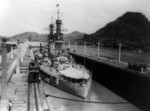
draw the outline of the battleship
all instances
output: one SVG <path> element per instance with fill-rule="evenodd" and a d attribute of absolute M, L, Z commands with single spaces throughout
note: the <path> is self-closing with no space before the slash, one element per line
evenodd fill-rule
<path fill-rule="evenodd" d="M 74 59 L 63 47 L 64 40 L 63 39 L 63 35 L 61 32 L 61 28 L 62 20 L 60 20 L 59 15 L 59 7 L 58 9 L 58 17 L 56 21 L 56 32 L 57 33 L 53 34 L 54 29 L 54 25 L 53 22 L 49 25 L 50 29 L 50 33 L 48 37 L 48 41 L 47 45 L 44 46 L 40 45 L 40 50 L 35 52 L 34 51 L 35 57 L 35 59 L 40 72 L 40 76 L 43 81 L 51 85 L 64 91 L 74 95 L 85 99 L 87 96 L 91 86 L 92 82 L 92 73 L 83 65 L 76 63 Z"/>

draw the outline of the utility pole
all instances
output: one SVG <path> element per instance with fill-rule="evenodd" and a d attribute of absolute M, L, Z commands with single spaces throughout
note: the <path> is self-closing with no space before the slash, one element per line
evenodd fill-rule
<path fill-rule="evenodd" d="M 86 56 L 86 42 L 84 42 L 84 53 Z"/>
<path fill-rule="evenodd" d="M 75 50 L 77 53 L 77 40 L 75 43 Z"/>
<path fill-rule="evenodd" d="M 120 41 L 119 44 L 119 58 L 118 59 L 120 60 L 118 60 L 120 64 L 121 60 L 121 47 L 122 45 Z"/>
<path fill-rule="evenodd" d="M 98 59 L 99 57 L 99 41 L 98 43 Z"/>
<path fill-rule="evenodd" d="M 21 49 L 20 50 L 21 46 L 19 44 L 19 39 L 17 42 L 18 49 L 17 50 L 17 62 L 16 73 L 19 74 L 20 74 L 20 55 L 22 54 L 19 54 Z"/>
<path fill-rule="evenodd" d="M 69 50 L 71 48 L 70 43 L 70 42 L 69 40 L 68 46 Z"/>
<path fill-rule="evenodd" d="M 42 44 L 40 42 L 40 54 L 42 51 Z"/>
<path fill-rule="evenodd" d="M 3 111 L 6 111 L 7 109 L 7 102 L 8 104 L 7 95 L 7 44 L 6 43 L 7 39 L 5 38 L 3 38 L 2 41 L 2 68 L 1 83 L 1 103 L 2 107 L 1 105 Z"/>

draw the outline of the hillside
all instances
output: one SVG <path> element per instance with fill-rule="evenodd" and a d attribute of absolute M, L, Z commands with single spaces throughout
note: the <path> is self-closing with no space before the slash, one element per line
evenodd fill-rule
<path fill-rule="evenodd" d="M 3 38 L 5 37 L 2 36 L 0 36 L 0 45 L 1 47 L 2 39 Z"/>
<path fill-rule="evenodd" d="M 18 34 L 9 38 L 10 41 L 15 41 L 20 40 L 18 41 L 23 42 L 27 39 L 30 39 L 32 41 L 38 41 L 47 42 L 47 39 L 48 35 L 46 34 L 39 34 L 35 32 L 27 32 L 19 34 Z M 65 34 L 64 36 L 64 40 L 67 41 L 72 41 L 79 38 L 83 38 L 83 35 L 85 34 L 75 31 L 69 34 Z M 4 37 L 0 36 L 0 46 L 1 44 L 2 39 L 1 41 L 1 39 Z M 1 52 L 1 47 L 0 48 L 0 54 Z M 10 49 L 11 48 L 8 48 L 8 52 Z"/>
<path fill-rule="evenodd" d="M 4 37 L 0 36 L 0 40 Z"/>
<path fill-rule="evenodd" d="M 25 41 L 25 40 L 30 38 L 32 41 L 46 41 L 47 39 L 47 35 L 45 34 L 39 34 L 35 32 L 26 32 L 24 33 L 18 34 L 14 36 L 10 37 L 10 40 L 16 40 L 14 41 L 18 40 L 22 42 Z"/>
<path fill-rule="evenodd" d="M 97 41 L 99 41 L 106 47 L 111 47 L 116 48 L 119 41 L 121 41 L 123 45 L 123 48 L 128 49 L 143 49 L 149 46 L 150 46 L 150 23 L 146 17 L 142 13 L 136 12 L 128 12 L 122 15 L 122 16 L 118 18 L 114 21 L 109 23 L 104 27 L 100 29 L 94 33 L 89 35 L 85 35 L 84 38 L 87 42 L 91 42 L 94 44 L 96 44 Z"/>
<path fill-rule="evenodd" d="M 47 39 L 47 36 L 49 35 L 45 34 L 39 34 L 35 32 L 27 32 L 19 34 L 18 34 L 14 36 L 10 37 L 10 40 L 16 40 L 14 41 L 18 40 L 23 42 L 24 41 L 27 39 L 29 39 L 29 38 L 33 41 L 45 41 L 46 43 Z M 84 35 L 85 34 L 77 31 L 75 31 L 73 32 L 68 34 L 64 34 L 64 40 L 67 41 L 72 41 L 76 39 L 83 38 Z"/>
<path fill-rule="evenodd" d="M 2 38 L 3 38 L 5 37 L 1 36 L 0 37 L 0 44 L 2 40 Z"/>
<path fill-rule="evenodd" d="M 82 37 L 86 34 L 85 33 L 77 32 L 79 31 L 74 31 L 74 32 L 67 34 L 64 35 L 64 40 L 67 41 L 75 41 L 73 40 L 84 38 Z"/>

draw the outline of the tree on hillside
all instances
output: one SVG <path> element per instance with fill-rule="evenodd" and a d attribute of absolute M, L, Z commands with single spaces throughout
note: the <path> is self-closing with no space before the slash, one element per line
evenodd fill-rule
<path fill-rule="evenodd" d="M 150 23 L 146 16 L 139 12 L 128 12 L 122 15 L 122 16 L 117 18 L 116 20 L 109 23 L 104 27 L 100 29 L 94 33 L 89 35 L 85 35 L 85 37 L 84 39 L 90 42 L 93 42 L 93 44 L 98 41 L 101 41 L 102 39 L 103 43 L 117 43 L 117 41 L 123 41 L 124 45 L 131 48 L 131 47 L 136 49 L 137 48 L 143 48 L 149 46 L 150 46 Z M 104 42 L 105 40 L 108 42 Z M 113 46 L 112 44 L 111 46 Z M 113 42 L 110 42 L 111 41 Z"/>

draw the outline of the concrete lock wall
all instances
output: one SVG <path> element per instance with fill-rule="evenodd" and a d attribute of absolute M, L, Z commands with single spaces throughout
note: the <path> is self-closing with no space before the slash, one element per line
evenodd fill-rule
<path fill-rule="evenodd" d="M 28 42 L 26 42 L 22 45 L 21 46 L 20 48 L 19 46 L 19 51 L 20 51 L 18 55 L 17 54 L 18 58 L 16 57 L 14 61 L 8 66 L 7 75 L 8 73 L 7 81 L 9 81 L 10 80 L 13 73 L 16 68 L 17 64 L 18 61 L 19 63 L 21 56 L 22 58 L 25 54 L 26 50 L 28 46 Z M 12 51 L 17 52 L 18 49 Z M 19 62 L 18 60 L 19 58 Z M 10 53 L 9 54 L 10 56 Z M 7 55 L 8 57 L 8 54 Z"/>
<path fill-rule="evenodd" d="M 93 72 L 93 79 L 99 83 L 103 85 L 109 89 L 125 99 L 135 105 L 141 109 L 145 111 L 148 111 L 150 108 L 149 101 L 150 103 L 150 75 L 146 74 L 143 74 L 126 68 L 120 68 L 104 63 L 95 61 L 90 59 L 86 59 L 83 57 L 76 55 L 72 54 L 76 61 L 77 62 L 86 66 L 89 70 Z"/>
<path fill-rule="evenodd" d="M 16 68 L 18 60 L 17 61 L 17 57 L 8 67 L 7 74 L 8 74 L 7 78 L 7 82 L 10 80 L 13 73 Z"/>

